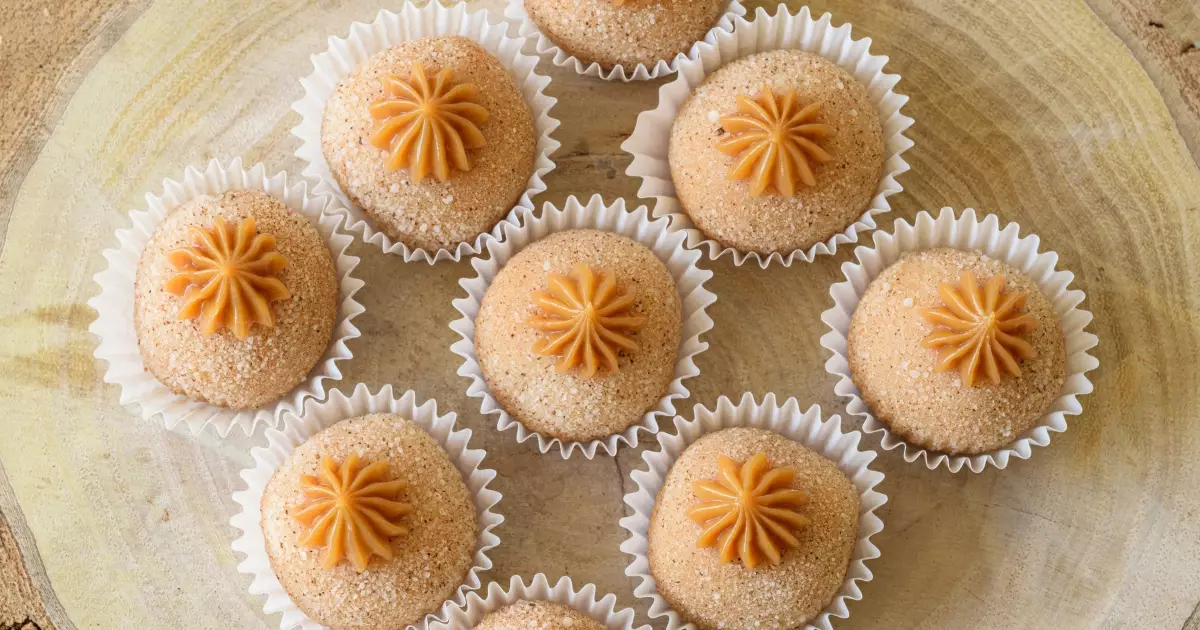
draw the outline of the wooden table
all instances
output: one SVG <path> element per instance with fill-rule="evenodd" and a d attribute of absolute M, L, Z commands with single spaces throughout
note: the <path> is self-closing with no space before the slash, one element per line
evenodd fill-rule
<path fill-rule="evenodd" d="M 878 458 L 888 496 L 874 577 L 842 628 L 1200 628 L 1200 171 L 1200 7 L 1187 0 L 896 0 L 814 1 L 874 40 L 873 49 L 890 56 L 915 120 L 905 190 L 881 225 L 944 205 L 983 208 L 1040 235 L 1087 294 L 1101 363 L 1083 414 L 1049 447 L 1003 471 L 956 475 L 906 464 L 892 452 Z M 86 301 L 97 289 L 91 280 L 128 209 L 188 165 L 235 156 L 298 173 L 289 107 L 325 38 L 395 2 L 320 0 L 5 0 L 0 7 L 0 436 L 0 628 L 272 628 L 230 548 L 232 493 L 262 436 L 196 437 L 141 420 L 118 404 L 118 389 L 102 384 Z M 492 428 L 455 373 L 451 301 L 469 264 L 409 265 L 357 243 L 366 312 L 344 383 L 410 387 L 459 414 L 498 471 L 505 522 L 489 580 L 542 572 L 590 581 L 645 613 L 623 572 L 621 499 L 641 452 L 590 461 L 544 456 Z M 712 404 L 720 394 L 774 392 L 841 411 L 817 340 L 846 249 L 817 263 L 765 270 L 715 262 L 712 348 L 699 359 L 703 375 L 689 383 L 697 403 Z M 622 174 L 629 158 L 618 149 L 640 111 L 655 105 L 658 83 L 607 83 L 578 77 L 547 65 L 563 144 L 541 201 L 561 202 L 569 194 L 635 197 L 636 182 Z"/>

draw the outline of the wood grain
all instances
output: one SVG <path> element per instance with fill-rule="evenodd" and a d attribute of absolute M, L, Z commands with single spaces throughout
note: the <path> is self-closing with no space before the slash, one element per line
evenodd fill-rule
<path fill-rule="evenodd" d="M 809 3 L 873 39 L 873 49 L 889 55 L 917 124 L 895 216 L 909 219 L 922 209 L 974 206 L 1040 235 L 1088 295 L 1101 364 L 1083 414 L 1029 461 L 975 476 L 925 471 L 885 452 L 878 460 L 889 500 L 874 579 L 842 628 L 1200 628 L 1200 462 L 1200 319 L 1200 175 L 1195 164 L 1195 53 L 1170 56 L 1157 36 L 1188 37 L 1178 4 L 1066 0 L 1022 2 L 840 0 Z M 41 5 L 25 2 L 0 27 L 3 59 L 56 60 L 43 71 L 1 69 L 2 162 L 0 280 L 0 459 L 61 609 L 60 627 L 270 628 L 278 625 L 236 570 L 231 496 L 262 432 L 228 439 L 168 432 L 120 407 L 116 389 L 103 383 L 86 326 L 94 315 L 84 304 L 126 210 L 190 164 L 236 156 L 296 172 L 293 101 L 313 54 L 352 20 L 369 21 L 379 6 L 371 0 L 69 2 L 82 18 L 51 28 L 36 25 Z M 494 430 L 455 373 L 451 303 L 470 265 L 405 265 L 359 242 L 365 313 L 344 382 L 412 388 L 457 413 L 497 471 L 505 521 L 488 580 L 541 571 L 592 582 L 644 613 L 631 591 L 617 523 L 630 469 L 640 466 L 640 449 L 590 461 L 543 456 Z M 721 395 L 773 392 L 841 412 L 819 343 L 830 286 L 850 251 L 806 265 L 758 270 L 712 261 L 715 324 L 691 401 L 711 405 Z M 634 198 L 638 183 L 622 175 L 629 159 L 618 149 L 640 111 L 654 106 L 658 84 L 606 84 L 549 67 L 563 145 L 541 201 L 559 202 L 571 194 Z M 35 28 L 44 40 L 11 48 L 10 31 Z M 1160 8 L 1164 28 L 1134 26 Z M 37 614 L 34 599 L 22 595 L 18 604 Z"/>
<path fill-rule="evenodd" d="M 4 237 L 13 199 L 27 170 L 39 153 L 41 146 L 55 126 L 62 109 L 83 75 L 126 29 L 135 17 L 149 4 L 149 0 L 88 0 L 80 2 L 48 2 L 33 0 L 11 0 L 0 6 L 0 116 L 0 243 Z"/>
<path fill-rule="evenodd" d="M 1127 45 L 1146 70 L 1160 91 L 1195 159 L 1200 163 L 1200 4 L 1191 0 L 1152 0 L 1135 2 L 1128 0 L 1088 0 L 1095 11 Z"/>
<path fill-rule="evenodd" d="M 3 514 L 0 514 L 0 628 L 8 629 L 12 628 L 19 629 L 31 625 L 44 629 L 53 627 L 46 617 L 41 595 L 33 585 L 22 561 L 22 556 L 10 527 Z"/>

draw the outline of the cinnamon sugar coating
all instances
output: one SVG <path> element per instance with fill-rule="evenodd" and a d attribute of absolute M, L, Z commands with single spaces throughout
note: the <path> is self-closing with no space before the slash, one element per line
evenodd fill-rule
<path fill-rule="evenodd" d="M 908 442 L 931 450 L 955 454 L 973 454 L 994 450 L 1012 442 L 1040 421 L 1057 397 L 1065 377 L 1066 363 L 1065 340 L 1057 314 L 1036 283 L 1012 266 L 977 253 L 948 249 L 935 249 L 907 254 L 880 273 L 866 289 L 853 315 L 847 338 L 847 355 L 851 376 L 872 414 Z M 964 271 L 982 279 L 1004 275 L 1007 292 L 1027 295 L 1022 312 L 1031 328 L 1021 336 L 1035 355 L 1020 361 L 1018 375 L 1001 378 L 1000 383 L 969 387 L 959 370 L 937 371 L 942 357 L 938 351 L 922 344 L 937 328 L 924 317 L 925 310 L 942 307 L 945 300 L 939 289 L 942 285 L 959 283 Z"/>
<path fill-rule="evenodd" d="M 524 0 L 525 10 L 540 30 L 565 52 L 583 61 L 585 65 L 595 62 L 607 70 L 621 64 L 631 71 L 639 63 L 651 68 L 660 60 L 670 61 L 679 53 L 685 53 L 715 26 L 724 10 L 725 0 Z"/>
<path fill-rule="evenodd" d="M 650 249 L 635 241 L 612 233 L 587 229 L 554 233 L 525 247 L 506 263 L 486 291 L 475 321 L 475 344 L 478 361 L 489 389 L 506 411 L 532 431 L 567 441 L 586 441 L 614 435 L 641 421 L 642 416 L 657 405 L 673 378 L 682 329 L 681 299 L 671 273 Z M 548 273 L 568 274 L 578 263 L 605 269 L 621 280 L 622 290 L 636 296 L 629 313 L 647 319 L 644 326 L 628 337 L 638 346 L 635 352 L 620 351 L 617 371 L 603 378 L 584 378 L 579 370 L 558 371 L 558 357 L 535 353 L 535 345 L 544 338 L 542 332 L 529 325 L 529 318 L 539 314 L 531 294 L 544 287 Z"/>
<path fill-rule="evenodd" d="M 277 199 L 259 191 L 243 190 L 196 198 L 176 208 L 159 225 L 146 246 L 138 265 L 133 313 L 138 342 L 146 369 L 175 393 L 215 405 L 241 409 L 258 407 L 276 400 L 306 379 L 329 345 L 336 322 L 339 287 L 333 255 L 314 225 Z M 271 303 L 274 326 L 253 326 L 243 340 L 228 330 L 205 335 L 202 319 L 179 319 L 185 299 L 165 289 L 178 272 L 172 262 L 172 253 L 189 246 L 191 229 L 211 226 L 217 218 L 235 225 L 251 217 L 258 232 L 274 236 L 276 253 L 288 263 L 273 276 L 288 289 L 289 298 Z"/>
<path fill-rule="evenodd" d="M 537 141 L 533 115 L 516 81 L 503 64 L 474 41 L 458 36 L 440 36 L 408 41 L 374 55 L 345 77 L 326 101 L 321 136 L 323 154 L 341 190 L 370 216 L 376 227 L 396 241 L 427 250 L 453 249 L 461 242 L 472 242 L 479 234 L 490 231 L 514 207 L 526 189 L 533 170 Z M 392 169 L 390 148 L 380 148 L 371 142 L 379 127 L 371 112 L 372 105 L 385 97 L 385 81 L 390 77 L 410 77 L 417 63 L 430 72 L 450 70 L 458 83 L 472 85 L 477 91 L 477 105 L 487 112 L 487 118 L 477 125 L 483 141 L 467 152 L 470 171 L 457 171 L 442 182 L 436 177 L 415 178 L 408 168 Z"/>
<path fill-rule="evenodd" d="M 271 566 L 290 598 L 312 620 L 335 629 L 400 630 L 439 610 L 445 600 L 452 598 L 470 570 L 477 545 L 477 512 L 472 495 L 450 457 L 433 438 L 415 424 L 396 414 L 375 414 L 343 420 L 313 436 L 288 455 L 267 484 L 261 503 L 263 533 Z M 406 484 L 405 501 L 412 509 L 402 518 L 408 534 L 389 539 L 391 560 L 373 559 L 361 573 L 348 561 L 326 568 L 324 551 L 306 548 L 303 541 L 309 529 L 293 517 L 295 507 L 305 501 L 304 475 L 318 475 L 323 456 L 343 462 L 354 455 L 365 461 L 386 462 L 393 480 Z"/>
<path fill-rule="evenodd" d="M 879 113 L 864 85 L 834 63 L 818 55 L 796 50 L 779 50 L 743 57 L 716 70 L 692 93 L 680 109 L 672 127 L 668 155 L 671 176 L 680 205 L 700 230 L 723 246 L 747 252 L 786 254 L 828 239 L 850 226 L 867 210 L 883 177 L 885 146 Z M 814 185 L 798 185 L 793 195 L 755 194 L 752 185 L 727 177 L 739 158 L 721 153 L 713 146 L 728 136 L 720 118 L 738 110 L 738 96 L 758 95 L 766 83 L 777 96 L 795 91 L 796 103 L 819 106 L 813 124 L 825 125 L 833 132 L 821 136 L 818 149 L 829 156 L 809 163 Z"/>
<path fill-rule="evenodd" d="M 756 628 L 764 630 L 791 630 L 799 628 L 828 605 L 843 584 L 858 535 L 859 494 L 852 482 L 830 460 L 783 436 L 765 429 L 729 428 L 703 436 L 684 451 L 669 470 L 655 501 L 648 533 L 648 560 L 660 593 L 675 610 L 701 630 Z M 790 468 L 795 474 L 789 489 L 801 491 L 809 498 L 802 510 L 811 523 L 795 531 L 798 547 L 783 554 L 779 565 L 761 564 L 751 569 L 739 562 L 722 563 L 719 548 L 698 548 L 695 543 L 703 528 L 688 518 L 688 512 L 701 502 L 692 491 L 695 483 L 710 479 L 722 456 L 745 462 L 761 451 L 773 466 Z"/>

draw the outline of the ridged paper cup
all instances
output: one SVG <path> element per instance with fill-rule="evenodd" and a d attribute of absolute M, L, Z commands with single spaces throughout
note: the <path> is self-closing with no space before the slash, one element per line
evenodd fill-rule
<path fill-rule="evenodd" d="M 739 0 L 727 0 L 724 11 L 715 25 L 708 31 L 703 39 L 693 44 L 688 50 L 676 54 L 674 58 L 667 60 L 660 60 L 650 67 L 640 63 L 628 69 L 619 63 L 606 71 L 598 62 L 586 63 L 563 50 L 538 27 L 525 10 L 524 0 L 508 0 L 504 12 L 504 17 L 516 25 L 519 36 L 534 42 L 536 52 L 541 55 L 549 55 L 556 66 L 570 69 L 580 75 L 599 78 L 608 81 L 621 81 L 626 82 L 656 79 L 677 72 L 681 63 L 696 58 L 701 44 L 714 42 L 718 32 L 732 30 L 734 19 L 745 15 L 747 11 Z"/>
<path fill-rule="evenodd" d="M 230 519 L 230 524 L 243 533 L 232 544 L 233 550 L 245 556 L 237 571 L 254 576 L 249 589 L 251 594 L 268 596 L 263 608 L 266 614 L 283 613 L 279 628 L 314 630 L 323 627 L 306 616 L 292 601 L 276 577 L 267 554 L 261 524 L 261 503 L 267 484 L 276 470 L 293 450 L 324 429 L 346 419 L 376 413 L 397 414 L 411 421 L 431 436 L 446 451 L 471 493 L 476 508 L 478 532 L 477 546 L 472 566 L 454 596 L 420 622 L 408 627 L 424 630 L 437 621 L 445 622 L 450 610 L 465 603 L 467 593 L 480 587 L 479 573 L 493 567 L 486 553 L 501 542 L 492 530 L 505 519 L 492 511 L 503 495 L 487 487 L 497 474 L 492 470 L 481 467 L 486 454 L 483 450 L 469 448 L 470 429 L 455 429 L 455 413 L 439 414 L 436 401 L 420 401 L 411 390 L 397 397 L 389 384 L 374 394 L 363 384 L 358 384 L 349 396 L 337 389 L 331 390 L 328 400 L 321 402 L 307 400 L 301 414 L 286 413 L 281 428 L 266 430 L 266 447 L 257 447 L 250 451 L 256 465 L 241 472 L 246 488 L 233 494 L 233 499 L 242 510 Z"/>
<path fill-rule="evenodd" d="M 120 404 L 137 404 L 144 420 L 160 414 L 168 430 L 184 421 L 195 435 L 211 424 L 222 438 L 228 435 L 234 426 L 240 426 L 248 436 L 259 422 L 275 426 L 284 412 L 296 412 L 307 398 L 325 398 L 325 381 L 342 378 L 336 362 L 352 358 L 346 342 L 361 335 L 351 320 L 365 310 L 353 297 L 364 283 L 351 275 L 360 259 L 345 253 L 353 238 L 341 231 L 342 218 L 328 209 L 337 203 L 326 197 L 310 195 L 305 183 L 282 172 L 268 176 L 262 163 L 245 170 L 239 158 L 224 166 L 214 158 L 203 171 L 187 167 L 181 181 L 164 179 L 162 195 L 146 194 L 148 209 L 129 211 L 132 227 L 116 230 L 117 247 L 103 251 L 109 266 L 94 277 L 102 290 L 87 302 L 99 315 L 88 329 L 101 340 L 93 355 L 109 364 L 103 380 L 121 386 Z M 305 218 L 317 229 L 332 254 L 339 282 L 337 322 L 324 355 L 309 372 L 307 379 L 276 401 L 255 409 L 238 410 L 201 402 L 173 392 L 145 369 L 133 320 L 136 275 L 141 254 L 160 223 L 177 207 L 198 197 L 242 189 L 262 191 L 279 199 L 289 208 Z"/>
<path fill-rule="evenodd" d="M 635 615 L 631 608 L 616 609 L 616 595 L 606 594 L 597 599 L 597 588 L 592 584 L 586 584 L 577 590 L 571 579 L 564 576 L 552 585 L 544 574 L 537 573 L 527 585 L 520 576 L 512 576 L 507 589 L 495 582 L 488 584 L 485 598 L 473 592 L 467 595 L 465 606 L 452 608 L 446 623 L 432 623 L 429 630 L 467 630 L 476 626 L 489 614 L 522 600 L 552 602 L 568 606 L 584 613 L 610 630 L 635 630 Z M 639 626 L 636 630 L 650 630 L 650 626 Z"/>
<path fill-rule="evenodd" d="M 740 17 L 735 18 L 733 31 L 716 31 L 714 41 L 700 43 L 697 57 L 680 63 L 678 78 L 660 88 L 658 108 L 640 114 L 633 132 L 621 147 L 634 157 L 626 173 L 642 180 L 637 196 L 655 200 L 653 216 L 671 216 L 674 226 L 687 232 L 689 247 L 703 247 L 713 259 L 729 254 L 738 266 L 751 259 L 763 268 L 774 262 L 789 266 L 796 260 L 811 262 L 817 255 L 832 254 L 840 244 L 857 242 L 859 232 L 876 229 L 874 216 L 892 210 L 887 198 L 903 190 L 896 177 L 910 168 L 902 156 L 914 143 L 903 134 L 914 122 L 900 111 L 909 98 L 892 90 L 902 77 L 884 72 L 888 57 L 870 54 L 870 38 L 852 39 L 850 23 L 834 28 L 830 13 L 814 19 L 806 6 L 794 15 L 782 3 L 773 17 L 759 7 L 752 22 Z M 862 83 L 877 106 L 885 144 L 885 162 L 882 176 L 872 199 L 861 216 L 841 232 L 806 249 L 762 255 L 724 247 L 698 229 L 677 200 L 668 160 L 670 137 L 675 117 L 690 95 L 711 73 L 736 60 L 756 54 L 781 49 L 795 49 L 817 54 L 831 60 Z"/>
<path fill-rule="evenodd" d="M 1093 318 L 1091 313 L 1078 307 L 1085 298 L 1083 291 L 1068 289 L 1075 277 L 1071 272 L 1057 270 L 1058 256 L 1055 252 L 1039 252 L 1040 240 L 1036 235 L 1020 237 L 1020 226 L 1014 222 L 1002 225 L 994 214 L 978 219 L 974 209 L 966 209 L 959 216 L 948 206 L 935 218 L 923 210 L 912 224 L 902 220 L 896 222 L 894 233 L 875 232 L 873 247 L 860 246 L 855 249 L 856 262 L 847 262 L 841 266 L 847 280 L 834 284 L 830 290 L 835 305 L 821 316 L 830 329 L 821 339 L 821 345 L 831 351 L 832 356 L 826 363 L 826 371 L 839 379 L 834 392 L 848 399 L 847 412 L 863 418 L 863 431 L 869 434 L 882 433 L 882 447 L 887 450 L 900 449 L 905 461 L 912 463 L 919 459 L 931 470 L 943 465 L 957 473 L 965 466 L 975 473 L 990 465 L 1003 470 L 1013 458 L 1028 459 L 1033 447 L 1049 445 L 1051 433 L 1067 430 L 1066 416 L 1083 412 L 1078 396 L 1092 392 L 1094 386 L 1085 374 L 1099 366 L 1098 360 L 1087 352 L 1099 343 L 1096 336 L 1084 330 Z M 1066 376 L 1058 396 L 1036 425 L 1003 448 L 977 455 L 950 455 L 928 450 L 906 442 L 873 416 L 851 377 L 847 357 L 847 336 L 853 314 L 863 294 L 872 280 L 904 254 L 934 248 L 948 248 L 981 253 L 1017 268 L 1037 284 L 1058 314 L 1065 338 L 1066 358 Z"/>
<path fill-rule="evenodd" d="M 877 455 L 874 451 L 860 449 L 861 432 L 856 431 L 842 432 L 838 415 L 823 419 L 820 407 L 814 405 L 803 411 L 793 397 L 777 405 L 774 394 L 767 394 L 760 404 L 748 392 L 736 403 L 723 396 L 718 399 L 715 411 L 696 404 L 693 420 L 675 417 L 676 434 L 662 433 L 658 434 L 659 450 L 642 453 L 648 469 L 632 471 L 631 478 L 636 488 L 623 499 L 632 514 L 621 519 L 619 524 L 631 534 L 620 549 L 633 557 L 625 575 L 640 581 L 633 590 L 636 596 L 650 600 L 650 618 L 667 617 L 666 630 L 696 629 L 672 608 L 658 591 L 655 578 L 651 575 L 648 557 L 648 535 L 650 520 L 658 494 L 670 469 L 687 448 L 705 435 L 729 428 L 745 427 L 769 430 L 801 444 L 829 460 L 852 482 L 859 494 L 858 536 L 843 584 L 828 606 L 806 624 L 805 629 L 831 630 L 833 617 L 846 618 L 849 614 L 847 601 L 862 599 L 860 583 L 870 581 L 873 575 L 864 562 L 880 557 L 880 551 L 870 539 L 883 529 L 883 522 L 874 512 L 887 501 L 887 497 L 873 489 L 884 479 L 884 474 L 868 468 Z"/>
<path fill-rule="evenodd" d="M 410 2 L 403 2 L 397 12 L 382 10 L 371 24 L 353 23 L 346 38 L 330 37 L 328 51 L 312 56 L 314 71 L 300 81 L 306 94 L 291 106 L 303 119 L 291 132 L 302 142 L 295 155 L 306 163 L 301 174 L 318 182 L 314 189 L 316 194 L 332 194 L 342 203 L 335 211 L 346 218 L 347 230 L 358 233 L 364 240 L 379 246 L 385 253 L 400 255 L 407 262 L 421 260 L 431 263 L 447 260 L 459 261 L 462 257 L 481 253 L 485 243 L 500 236 L 502 224 L 514 222 L 519 208 L 534 209 L 532 197 L 547 189 L 542 178 L 556 167 L 550 156 L 561 146 L 550 134 L 561 124 L 548 113 L 558 100 L 543 93 L 551 79 L 534 72 L 540 59 L 520 52 L 524 40 L 507 37 L 507 25 L 486 11 L 468 11 L 466 1 L 447 7 L 433 0 L 420 7 Z M 495 57 L 515 79 L 533 115 L 537 140 L 534 168 L 524 192 L 508 215 L 489 232 L 481 234 L 472 241 L 460 243 L 454 250 L 442 249 L 435 251 L 409 247 L 390 238 L 375 226 L 373 220 L 344 193 L 330 171 L 321 147 L 321 129 L 326 102 L 342 79 L 375 54 L 407 41 L 442 35 L 457 35 L 473 40 Z"/>
<path fill-rule="evenodd" d="M 450 346 L 464 361 L 457 374 L 472 379 L 466 394 L 481 399 L 482 413 L 497 416 L 498 430 L 515 430 L 518 443 L 534 439 L 543 454 L 557 447 L 565 459 L 579 449 L 587 459 L 593 458 L 598 448 L 610 455 L 615 454 L 619 444 L 637 447 L 639 431 L 658 432 L 658 416 L 674 416 L 674 400 L 689 397 L 689 392 L 682 381 L 700 374 L 694 358 L 709 346 L 699 338 L 714 325 L 706 310 L 717 298 L 703 285 L 713 274 L 697 266 L 701 253 L 684 247 L 684 234 L 670 231 L 667 219 L 652 220 L 644 205 L 630 212 L 620 198 L 609 205 L 597 194 L 584 204 L 571 195 L 561 209 L 547 202 L 539 216 L 526 209 L 520 210 L 520 224 L 505 224 L 502 239 L 487 243 L 488 257 L 477 257 L 471 261 L 477 275 L 460 281 L 468 296 L 454 300 L 454 306 L 463 316 L 450 325 L 463 338 Z M 612 436 L 587 442 L 566 442 L 530 431 L 504 410 L 488 387 L 477 359 L 475 347 L 475 319 L 486 291 L 503 266 L 526 246 L 551 234 L 571 229 L 595 229 L 619 234 L 647 246 L 661 260 L 675 281 L 680 297 L 682 312 L 682 325 L 674 375 L 669 387 L 655 407 L 644 414 L 641 421 Z"/>

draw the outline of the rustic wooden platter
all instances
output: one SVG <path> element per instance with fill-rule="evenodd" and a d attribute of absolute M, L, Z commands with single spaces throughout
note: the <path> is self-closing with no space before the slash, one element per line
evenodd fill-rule
<path fill-rule="evenodd" d="M 1101 365 L 1083 415 L 1030 460 L 980 474 L 932 472 L 884 452 L 876 464 L 887 476 L 876 576 L 840 628 L 1200 628 L 1200 170 L 1200 50 L 1200 7 L 1186 0 L 1042 0 L 1031 2 L 829 0 L 810 3 L 873 39 L 911 99 L 911 170 L 882 229 L 923 209 L 975 206 L 1040 235 L 1087 294 Z M 76 0 L 69 2 L 14 0 L 0 6 L 0 474 L 0 628 L 275 628 L 230 548 L 233 493 L 261 435 L 197 436 L 138 419 L 102 381 L 86 302 L 114 231 L 160 182 L 208 159 L 237 157 L 298 173 L 290 110 L 311 55 L 386 4 L 373 0 Z M 540 572 L 598 584 L 648 621 L 623 572 L 621 500 L 641 451 L 625 450 L 616 458 L 561 460 L 495 431 L 456 375 L 452 304 L 469 264 L 407 265 L 359 242 L 363 334 L 342 383 L 411 388 L 459 414 L 498 472 L 505 521 L 489 580 Z M 849 249 L 811 264 L 761 269 L 714 262 L 715 325 L 691 402 L 712 405 L 719 395 L 772 392 L 841 412 L 819 343 L 829 290 Z M 585 79 L 547 65 L 563 146 L 541 202 L 594 193 L 634 200 L 637 183 L 623 174 L 629 158 L 618 149 L 640 111 L 654 106 L 659 82 L 624 84 Z"/>

